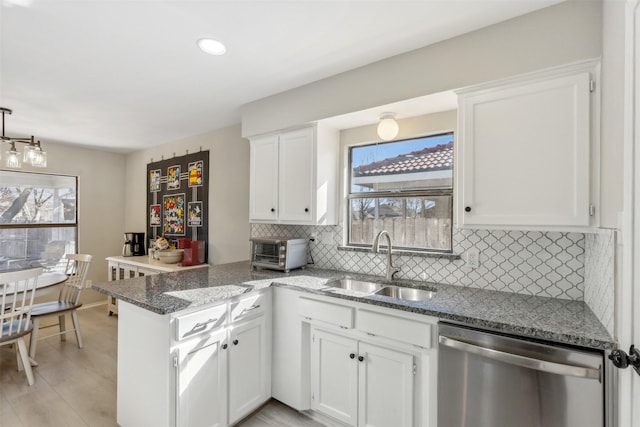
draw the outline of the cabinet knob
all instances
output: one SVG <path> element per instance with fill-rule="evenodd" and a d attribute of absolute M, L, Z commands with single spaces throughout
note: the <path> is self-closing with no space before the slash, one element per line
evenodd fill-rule
<path fill-rule="evenodd" d="M 355 357 L 355 355 L 356 354 L 353 353 L 349 354 L 349 357 L 352 359 L 356 358 Z"/>
<path fill-rule="evenodd" d="M 270 212 L 271 210 L 271 212 L 275 212 L 275 208 L 271 208 Z"/>
<path fill-rule="evenodd" d="M 358 356 L 358 360 L 361 362 L 365 361 L 364 360 L 364 357 L 362 356 Z"/>
<path fill-rule="evenodd" d="M 236 339 L 231 342 L 235 345 L 238 345 L 238 342 L 240 342 Z"/>
<path fill-rule="evenodd" d="M 468 206 L 464 208 L 465 212 L 471 212 L 471 208 L 472 207 Z"/>
<path fill-rule="evenodd" d="M 227 349 L 228 346 L 227 343 L 225 343 L 222 345 L 222 349 L 224 350 Z"/>
<path fill-rule="evenodd" d="M 305 212 L 309 212 L 309 208 L 305 208 L 304 210 Z"/>

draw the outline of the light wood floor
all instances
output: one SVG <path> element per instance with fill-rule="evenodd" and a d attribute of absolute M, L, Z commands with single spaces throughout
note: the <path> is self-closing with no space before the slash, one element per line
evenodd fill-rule
<path fill-rule="evenodd" d="M 43 427 L 50 426 L 73 427 L 79 426 L 86 427 L 116 426 L 116 371 L 117 349 L 117 316 L 107 316 L 105 305 L 78 311 L 84 345 L 84 349 L 78 349 L 74 334 L 69 334 L 66 342 L 61 342 L 58 336 L 39 341 L 36 358 L 39 364 L 34 370 L 35 384 L 29 388 L 24 372 L 17 372 L 15 351 L 7 346 L 0 346 L 0 426 L 23 427 Z M 243 427 L 320 427 L 320 424 L 273 400 L 239 424 Z M 47 334 L 46 329 L 40 332 L 43 336 Z M 67 318 L 67 324 L 71 325 L 71 321 Z"/>

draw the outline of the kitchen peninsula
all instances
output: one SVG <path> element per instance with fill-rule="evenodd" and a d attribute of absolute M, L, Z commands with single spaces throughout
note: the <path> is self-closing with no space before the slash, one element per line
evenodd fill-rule
<path fill-rule="evenodd" d="M 405 341 L 371 321 L 370 328 L 362 334 L 385 342 L 386 347 L 411 348 L 415 354 L 413 366 L 419 370 L 420 384 L 413 392 L 422 394 L 421 401 L 428 405 L 414 405 L 407 409 L 416 425 L 434 425 L 436 363 L 434 355 L 437 350 L 435 327 L 440 319 L 479 328 L 604 351 L 617 345 L 584 302 L 564 300 L 432 283 L 397 281 L 396 285 L 427 288 L 433 296 L 423 301 L 411 301 L 334 287 L 327 283 L 347 276 L 357 280 L 383 282 L 380 277 L 311 268 L 284 273 L 251 269 L 247 261 L 194 270 L 133 278 L 125 281 L 94 283 L 91 288 L 120 300 L 118 338 L 118 423 L 124 427 L 150 421 L 154 425 L 187 425 L 197 419 L 217 420 L 222 425 L 232 424 L 251 412 L 272 396 L 299 410 L 309 409 L 309 327 L 335 327 L 355 334 L 366 325 L 364 313 L 369 320 L 384 316 L 384 325 L 403 325 L 421 332 L 407 335 Z M 216 392 L 217 400 L 207 395 L 203 408 L 202 393 Z"/>

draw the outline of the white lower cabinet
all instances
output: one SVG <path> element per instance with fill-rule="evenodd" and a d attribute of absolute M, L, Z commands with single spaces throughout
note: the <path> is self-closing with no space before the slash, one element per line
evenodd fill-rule
<path fill-rule="evenodd" d="M 312 329 L 311 371 L 312 409 L 319 411 L 350 425 L 357 425 L 358 365 L 357 360 L 358 348 L 357 341 L 343 336 L 316 329 Z"/>
<path fill-rule="evenodd" d="M 227 342 L 227 331 L 222 329 L 212 334 L 205 340 L 199 340 L 192 344 L 188 344 L 178 349 L 177 384 L 176 394 L 177 398 L 176 412 L 179 426 L 204 426 L 219 427 L 227 425 L 226 397 L 227 383 L 227 376 L 225 370 L 227 363 L 227 352 L 222 350 L 222 346 Z"/>
<path fill-rule="evenodd" d="M 272 290 L 273 302 L 272 352 L 271 385 L 271 394 L 273 398 L 299 411 L 310 409 L 309 362 L 309 324 L 300 320 L 298 307 L 301 296 L 308 295 L 308 293 L 275 286 Z"/>
<path fill-rule="evenodd" d="M 118 341 L 117 422 L 124 427 L 152 426 L 157 427 L 220 427 L 234 424 L 249 414 L 270 398 L 271 332 L 271 291 L 267 290 L 210 306 L 169 315 L 159 315 L 123 301 L 119 315 Z"/>
<path fill-rule="evenodd" d="M 437 352 L 433 330 L 438 319 L 392 309 L 307 294 L 299 299 L 299 313 L 302 323 L 311 326 L 308 339 L 310 364 L 309 369 L 312 410 L 351 426 L 435 427 L 437 423 L 436 407 L 437 363 Z M 332 317 L 323 315 L 332 312 Z M 327 308 L 321 311 L 319 307 Z"/>
<path fill-rule="evenodd" d="M 257 318 L 233 326 L 229 330 L 223 328 L 213 333 L 205 340 L 199 339 L 193 344 L 186 344 L 182 350 L 178 350 L 179 362 L 177 368 L 177 417 L 179 426 L 225 426 L 237 422 L 268 399 L 270 395 L 267 385 L 267 360 L 266 329 L 267 323 L 263 314 Z"/>
<path fill-rule="evenodd" d="M 264 314 L 256 319 L 241 323 L 232 327 L 229 333 L 228 375 L 229 424 L 235 423 L 270 398 L 270 390 L 267 383 L 269 365 L 266 363 L 269 359 L 266 353 L 267 347 L 267 324 Z"/>
<path fill-rule="evenodd" d="M 153 426 L 158 427 L 229 426 L 237 423 L 272 397 L 298 410 L 310 410 L 349 426 L 437 427 L 436 401 L 437 359 L 434 329 L 438 319 L 403 311 L 277 287 L 201 308 L 191 309 L 170 315 L 159 315 L 125 301 L 120 306 L 118 336 L 117 423 L 123 427 Z"/>
<path fill-rule="evenodd" d="M 385 426 L 410 427 L 414 425 L 414 402 L 415 362 L 412 354 L 373 344 L 314 328 L 312 334 L 311 368 L 312 400 L 312 409 L 316 410 L 352 426 Z"/>
<path fill-rule="evenodd" d="M 415 368 L 416 366 L 413 355 L 360 341 L 358 348 L 359 356 L 364 359 L 358 361 L 358 426 L 383 426 L 411 427 L 415 424 L 414 419 L 414 398 Z"/>

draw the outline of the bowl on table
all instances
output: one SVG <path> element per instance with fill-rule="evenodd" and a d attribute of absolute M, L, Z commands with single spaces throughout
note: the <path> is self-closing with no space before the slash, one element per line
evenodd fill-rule
<path fill-rule="evenodd" d="M 180 249 L 176 249 L 172 250 L 166 250 L 156 251 L 154 255 L 159 260 L 164 263 L 169 264 L 174 264 L 179 262 L 183 260 L 184 251 Z"/>

